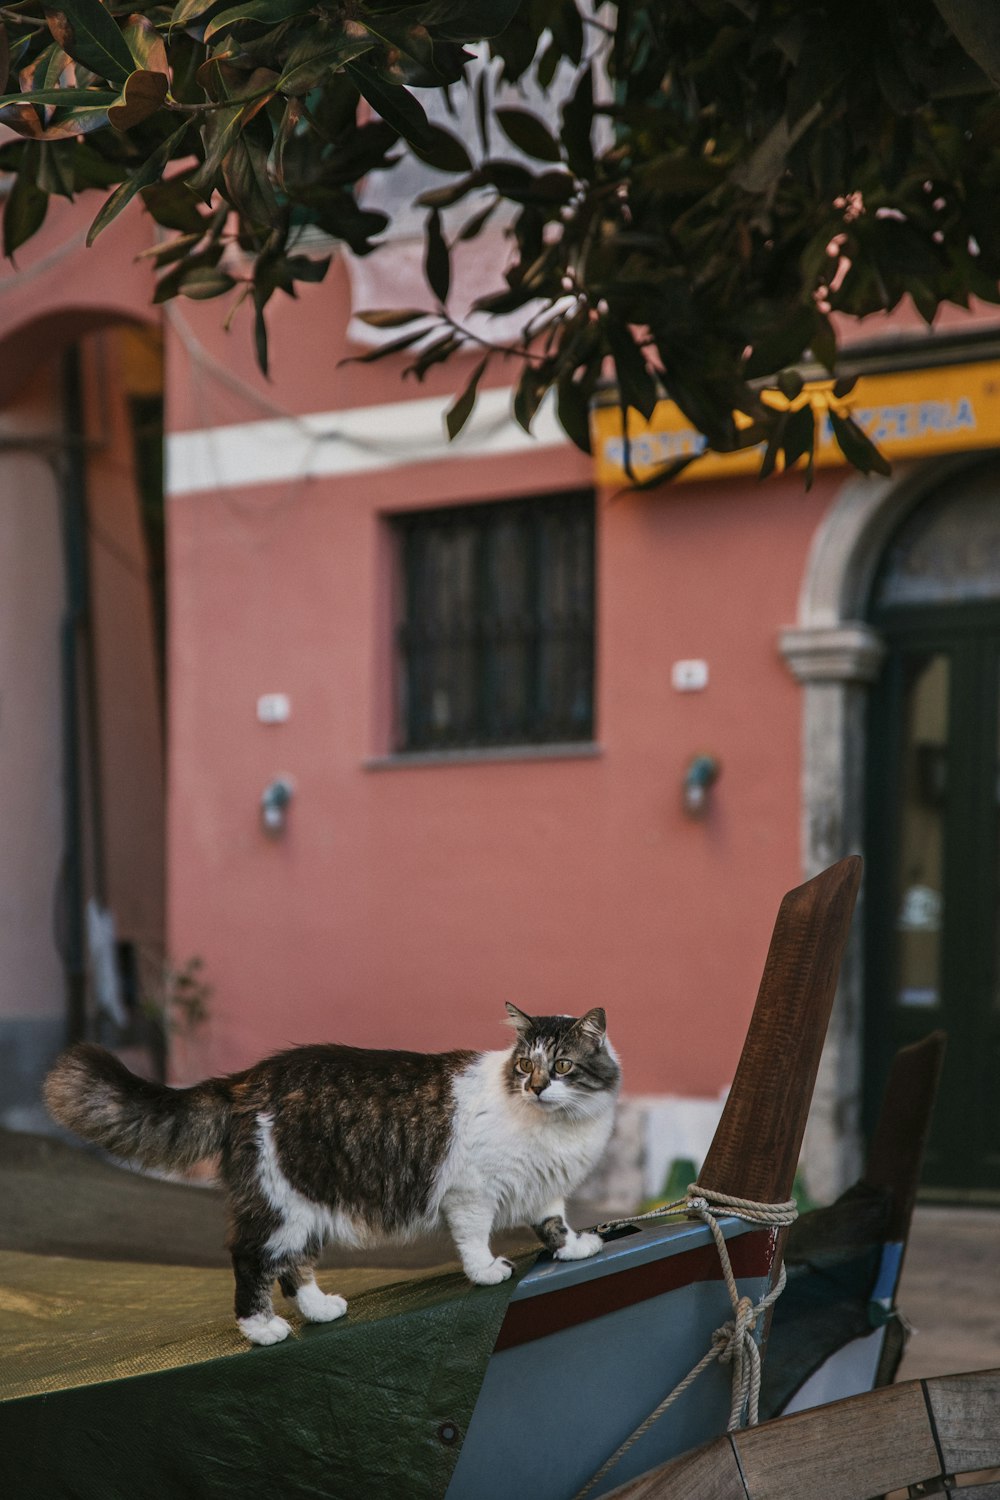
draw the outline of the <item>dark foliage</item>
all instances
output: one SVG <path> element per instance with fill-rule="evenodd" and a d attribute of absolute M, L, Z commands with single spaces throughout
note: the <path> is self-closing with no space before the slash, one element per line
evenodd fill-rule
<path fill-rule="evenodd" d="M 150 253 L 160 273 L 156 297 L 249 297 L 255 310 L 258 359 L 267 366 L 265 309 L 274 292 L 322 278 L 327 262 L 295 247 L 305 225 L 364 254 L 372 250 L 387 219 L 358 204 L 360 180 L 408 151 L 452 178 L 426 195 L 426 276 L 440 306 L 429 333 L 426 312 L 373 311 L 370 322 L 402 330 L 380 354 L 412 347 L 415 374 L 469 346 L 460 310 L 447 307 L 454 242 L 479 235 L 497 207 L 508 206 L 511 253 L 502 283 L 479 301 L 480 311 L 524 314 L 523 335 L 500 346 L 479 337 L 482 357 L 448 419 L 452 436 L 466 421 L 490 358 L 521 361 L 514 413 L 525 428 L 550 389 L 566 433 L 586 448 L 590 401 L 603 374 L 614 376 L 623 406 L 645 415 L 667 393 L 717 450 L 766 441 L 765 468 L 812 459 L 815 419 L 794 369 L 809 362 L 834 370 L 837 349 L 829 313 L 872 314 L 910 297 L 929 323 L 942 301 L 996 300 L 1000 263 L 1000 32 L 991 0 L 635 0 L 590 9 L 583 0 L 358 0 L 313 4 L 305 0 L 190 0 L 120 9 L 97 0 L 20 0 L 0 8 L 0 69 L 7 78 L 0 119 L 22 138 L 0 147 L 0 168 L 16 175 L 4 211 L 4 252 L 14 254 L 43 223 L 49 196 L 112 188 L 90 231 L 92 240 L 137 193 L 165 234 Z M 509 100 L 494 105 L 479 71 L 477 143 L 429 120 L 418 91 L 464 86 L 469 43 L 485 39 L 507 82 L 551 87 L 562 62 L 575 70 L 545 115 Z M 865 470 L 885 465 L 832 393 L 835 436 L 848 460 Z"/>

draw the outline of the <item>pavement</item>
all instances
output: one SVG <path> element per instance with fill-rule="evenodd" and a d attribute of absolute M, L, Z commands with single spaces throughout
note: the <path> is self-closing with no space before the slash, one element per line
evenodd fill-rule
<path fill-rule="evenodd" d="M 112 1164 L 99 1154 L 53 1137 L 0 1132 L 0 1249 L 108 1260 L 124 1260 L 198 1266 L 229 1266 L 224 1247 L 225 1214 L 218 1190 L 159 1181 Z M 901 1380 L 1000 1366 L 1000 1210 L 929 1206 L 915 1212 L 898 1302 L 914 1331 L 897 1377 Z M 381 1253 L 336 1251 L 324 1256 L 324 1265 L 361 1268 L 385 1264 L 419 1269 L 452 1261 L 455 1253 L 446 1235 L 434 1235 L 403 1249 L 396 1245 Z M 530 1231 L 505 1235 L 496 1247 L 509 1253 L 538 1246 Z M 594 1205 L 579 1205 L 575 1220 L 579 1228 L 606 1217 Z"/>
<path fill-rule="evenodd" d="M 898 1297 L 899 1305 L 913 1330 L 897 1376 L 898 1381 L 1000 1366 L 1000 1210 L 959 1207 L 916 1207 Z"/>

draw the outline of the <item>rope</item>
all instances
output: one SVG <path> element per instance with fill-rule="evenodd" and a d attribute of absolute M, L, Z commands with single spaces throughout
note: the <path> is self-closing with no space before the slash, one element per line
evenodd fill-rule
<path fill-rule="evenodd" d="M 785 1287 L 786 1275 L 783 1263 L 775 1286 L 755 1305 L 749 1297 L 740 1296 L 723 1233 L 715 1215 L 718 1211 L 764 1226 L 789 1226 L 798 1215 L 794 1200 L 769 1205 L 716 1192 L 696 1183 L 689 1186 L 687 1196 L 636 1217 L 610 1221 L 597 1227 L 600 1232 L 681 1211 L 700 1219 L 708 1226 L 716 1246 L 734 1316 L 713 1332 L 710 1349 L 604 1463 L 572 1500 L 582 1500 L 595 1488 L 654 1423 L 675 1403 L 713 1361 L 732 1364 L 732 1396 L 727 1431 L 734 1431 L 744 1425 L 756 1426 L 759 1420 L 759 1399 L 761 1379 L 760 1349 L 753 1335 L 760 1318 L 776 1301 Z"/>

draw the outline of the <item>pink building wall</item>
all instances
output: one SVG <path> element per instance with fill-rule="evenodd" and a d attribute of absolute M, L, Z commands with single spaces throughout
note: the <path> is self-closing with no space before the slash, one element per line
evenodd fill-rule
<path fill-rule="evenodd" d="M 179 1075 L 243 1065 L 270 1048 L 317 1039 L 420 1048 L 502 1045 L 503 1000 L 543 1013 L 606 1004 L 630 1092 L 716 1094 L 731 1079 L 780 895 L 799 879 L 800 691 L 777 654 L 778 630 L 793 622 L 808 543 L 840 475 L 823 475 L 809 496 L 797 476 L 769 484 L 684 484 L 659 494 L 598 497 L 597 754 L 428 765 L 370 764 L 385 754 L 391 687 L 391 584 L 383 516 L 409 507 L 493 499 L 590 484 L 591 462 L 567 444 L 495 460 L 449 456 L 376 472 L 173 493 L 169 503 L 172 675 L 169 877 L 170 948 L 176 962 L 200 955 L 214 988 L 211 1024 L 177 1059 Z M 237 334 L 221 335 L 216 307 L 178 309 L 169 390 L 173 433 L 289 413 L 328 412 L 460 390 L 462 366 L 434 372 L 423 387 L 399 383 L 399 365 L 337 367 L 347 310 L 343 268 L 335 263 L 324 286 L 273 308 L 273 385 L 248 370 Z M 707 749 L 723 764 L 709 818 L 696 824 L 681 812 L 681 781 L 690 756 Z M 257 812 L 264 785 L 284 773 L 296 784 L 285 838 L 263 833 Z M 671 663 L 692 656 L 708 660 L 711 680 L 703 693 L 679 695 L 670 685 Z M 292 700 L 286 725 L 257 723 L 257 696 L 282 691 Z M 242 390 L 219 371 L 237 365 Z"/>
<path fill-rule="evenodd" d="M 504 452 L 442 442 L 441 410 L 465 381 L 461 363 L 431 371 L 423 385 L 400 381 L 400 364 L 341 365 L 351 298 L 343 259 L 335 259 L 325 283 L 270 308 L 272 379 L 255 371 L 248 318 L 224 334 L 221 302 L 167 308 L 169 625 L 167 949 L 175 966 L 200 956 L 212 990 L 209 1024 L 178 1040 L 172 1062 L 176 1079 L 237 1067 L 275 1047 L 325 1037 L 378 1047 L 499 1046 L 503 1000 L 540 1012 L 606 1004 L 631 1093 L 715 1097 L 731 1078 L 780 895 L 801 877 L 802 691 L 778 653 L 778 632 L 793 623 L 810 547 L 848 472 L 825 469 L 808 495 L 799 478 L 684 483 L 654 494 L 598 495 L 596 733 L 590 754 L 485 756 L 429 766 L 391 758 L 393 569 L 386 516 L 409 508 L 482 501 L 588 486 L 591 461 L 551 435 Z M 41 240 L 24 252 L 25 281 L 6 293 L 4 388 L 44 334 L 50 350 L 114 319 L 147 317 L 151 287 L 147 262 L 135 263 L 149 227 L 138 211 L 122 215 L 92 253 L 82 253 L 82 232 L 94 205 L 56 206 Z M 695 823 L 681 812 L 681 780 L 692 755 L 707 750 L 723 764 L 707 818 Z M 286 836 L 270 839 L 259 823 L 260 792 L 279 774 L 296 785 Z M 266 424 L 269 479 L 249 465 L 233 480 L 227 428 L 238 453 Z M 682 695 L 671 686 L 671 664 L 693 656 L 709 663 L 706 690 Z M 118 836 L 133 870 L 152 843 L 121 801 Z M 292 716 L 280 726 L 257 721 L 258 697 L 288 693 Z M 400 459 L 403 419 L 417 409 L 425 426 L 417 458 Z M 125 599 L 101 598 L 107 631 L 122 639 Z M 106 472 L 109 525 L 129 482 Z M 201 446 L 194 468 L 172 461 L 190 439 Z M 365 417 L 364 442 L 343 439 L 352 415 Z M 300 458 L 269 464 L 287 440 Z M 884 330 L 918 325 L 906 312 Z M 340 444 L 350 462 L 324 464 Z M 110 774 L 120 787 L 129 774 L 122 762 Z"/>

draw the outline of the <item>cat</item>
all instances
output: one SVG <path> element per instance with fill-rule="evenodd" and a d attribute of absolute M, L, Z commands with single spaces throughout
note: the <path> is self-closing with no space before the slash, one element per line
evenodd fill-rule
<path fill-rule="evenodd" d="M 516 1042 L 508 1051 L 428 1053 L 368 1050 L 338 1045 L 305 1045 L 279 1053 L 242 1072 L 176 1089 L 135 1077 L 113 1054 L 94 1044 L 79 1043 L 60 1056 L 45 1083 L 45 1102 L 55 1120 L 118 1157 L 152 1168 L 182 1169 L 217 1155 L 228 1202 L 237 1325 L 251 1344 L 270 1345 L 287 1337 L 291 1326 L 272 1309 L 273 1281 L 306 1321 L 329 1322 L 346 1313 L 346 1300 L 318 1288 L 313 1269 L 324 1241 L 356 1248 L 411 1236 L 446 1222 L 467 1277 L 485 1286 L 510 1278 L 513 1265 L 489 1246 L 492 1230 L 528 1222 L 557 1260 L 583 1259 L 601 1251 L 601 1236 L 569 1228 L 564 1201 L 601 1157 L 611 1133 L 621 1073 L 601 1007 L 580 1016 L 529 1016 L 508 1002 Z"/>

